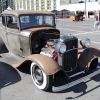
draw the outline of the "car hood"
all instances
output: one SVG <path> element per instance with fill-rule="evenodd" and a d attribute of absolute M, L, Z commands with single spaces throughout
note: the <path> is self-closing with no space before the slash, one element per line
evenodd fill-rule
<path fill-rule="evenodd" d="M 54 29 L 58 30 L 56 28 L 50 27 L 42 27 L 38 28 L 31 28 L 23 30 L 20 32 L 20 35 L 24 36 L 28 36 L 27 37 L 33 32 L 41 30 L 43 30 Z"/>

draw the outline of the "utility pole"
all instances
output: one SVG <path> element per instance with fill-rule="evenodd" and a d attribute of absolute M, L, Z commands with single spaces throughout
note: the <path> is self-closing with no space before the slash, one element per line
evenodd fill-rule
<path fill-rule="evenodd" d="M 85 1 L 85 13 L 87 19 L 87 15 L 86 4 L 86 0 Z"/>

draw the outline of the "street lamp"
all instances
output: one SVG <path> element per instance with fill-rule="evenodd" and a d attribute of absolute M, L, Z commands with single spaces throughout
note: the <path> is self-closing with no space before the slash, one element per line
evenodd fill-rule
<path fill-rule="evenodd" d="M 86 0 L 85 1 L 85 13 L 87 19 L 87 15 L 86 6 Z"/>

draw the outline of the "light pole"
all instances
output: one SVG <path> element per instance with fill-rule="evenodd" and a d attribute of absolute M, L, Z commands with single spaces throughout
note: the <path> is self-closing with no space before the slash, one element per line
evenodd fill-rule
<path fill-rule="evenodd" d="M 85 13 L 87 19 L 87 15 L 86 6 L 86 0 L 85 1 Z"/>

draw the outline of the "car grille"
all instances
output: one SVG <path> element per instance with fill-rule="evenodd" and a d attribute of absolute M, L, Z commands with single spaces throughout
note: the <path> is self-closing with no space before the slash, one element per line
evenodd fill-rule
<path fill-rule="evenodd" d="M 74 39 L 69 40 L 65 42 L 67 48 L 67 52 L 65 52 L 62 56 L 62 64 L 65 71 L 71 71 L 76 67 L 77 63 L 77 58 L 78 54 L 76 53 L 78 53 L 78 49 L 76 49 L 74 48 L 78 48 L 78 39 L 74 38 Z"/>

